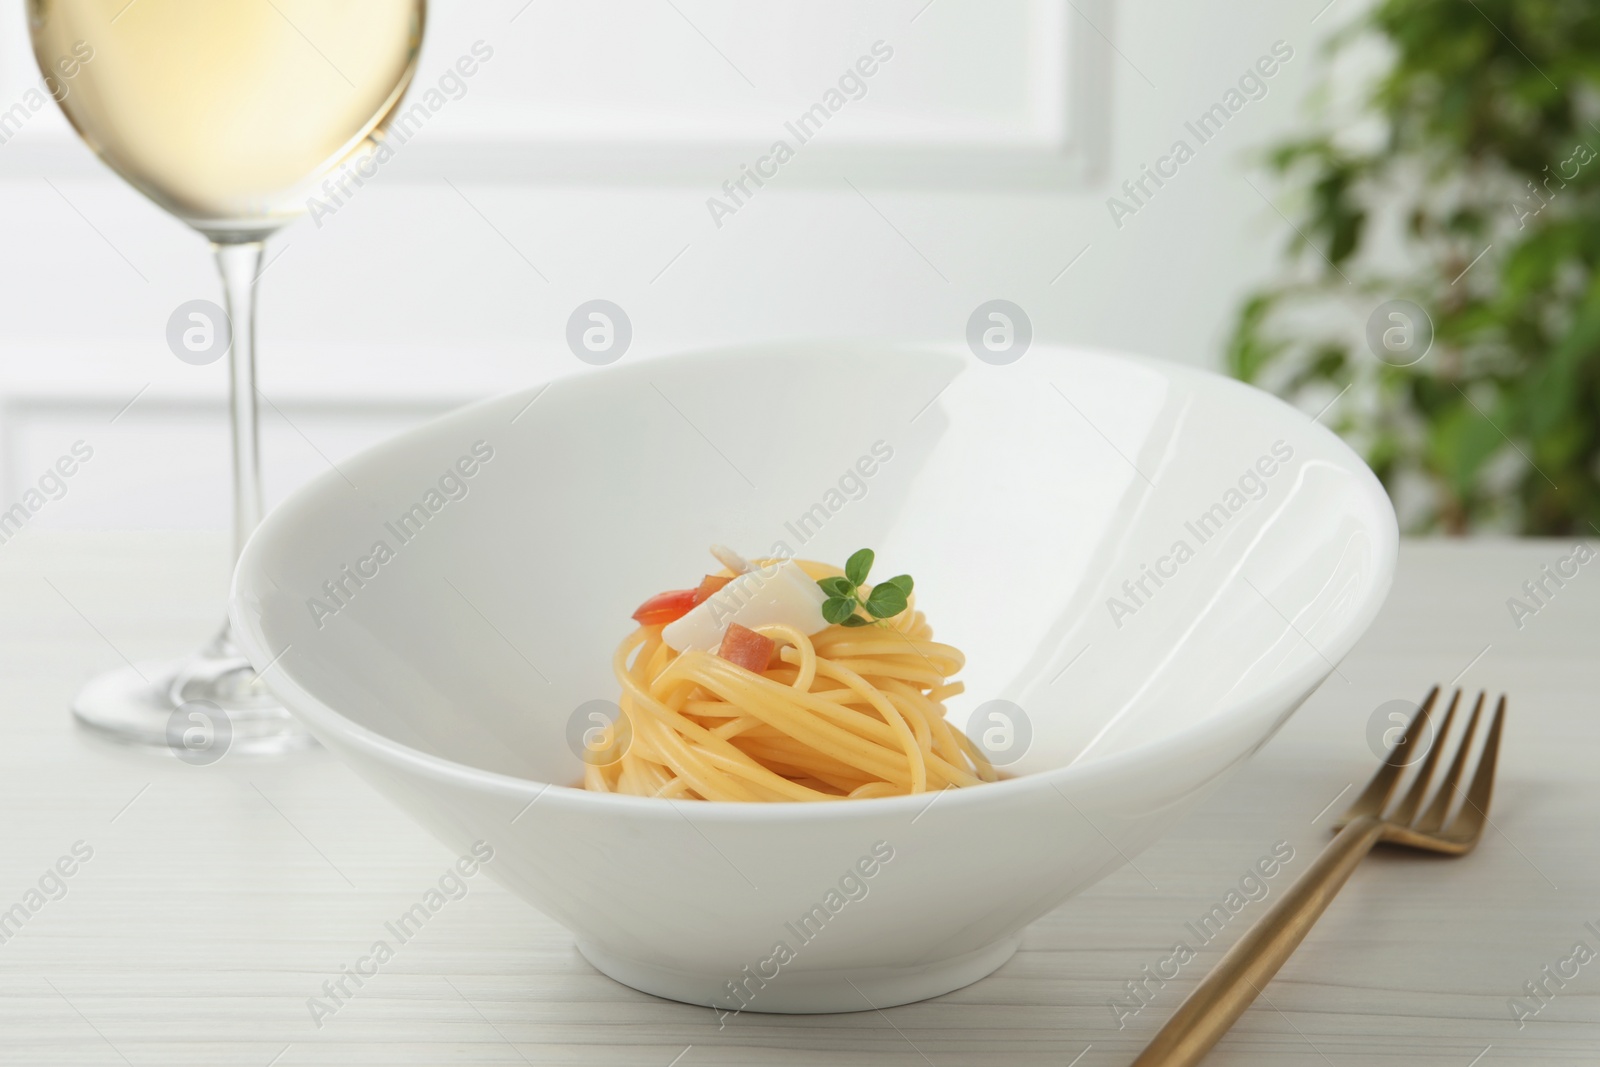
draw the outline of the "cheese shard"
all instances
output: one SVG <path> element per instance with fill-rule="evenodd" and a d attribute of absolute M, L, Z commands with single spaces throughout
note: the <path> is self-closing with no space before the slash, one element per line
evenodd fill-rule
<path fill-rule="evenodd" d="M 695 649 L 714 652 L 719 648 L 728 625 L 735 622 L 750 629 L 773 625 L 787 625 L 808 636 L 828 627 L 820 611 L 826 595 L 798 564 L 787 561 L 762 571 L 759 567 L 736 577 L 686 614 L 663 628 L 662 637 L 668 646 L 679 652 Z"/>

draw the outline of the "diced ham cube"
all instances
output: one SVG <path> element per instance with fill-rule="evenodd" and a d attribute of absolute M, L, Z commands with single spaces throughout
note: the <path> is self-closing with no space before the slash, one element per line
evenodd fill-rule
<path fill-rule="evenodd" d="M 733 579 L 732 577 L 716 575 L 705 575 L 696 590 L 696 604 L 701 603 L 730 583 Z"/>
<path fill-rule="evenodd" d="M 760 673 L 766 670 L 776 649 L 776 642 L 767 637 L 737 623 L 730 623 L 724 636 L 718 653 L 720 657 L 751 672 Z"/>

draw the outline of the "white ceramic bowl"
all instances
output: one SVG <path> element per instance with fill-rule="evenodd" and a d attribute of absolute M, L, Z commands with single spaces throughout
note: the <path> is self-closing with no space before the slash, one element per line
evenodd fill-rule
<path fill-rule="evenodd" d="M 963 352 L 800 344 L 689 355 L 609 368 L 465 408 L 342 464 L 279 506 L 250 541 L 237 568 L 231 612 L 240 640 L 273 689 L 328 747 L 459 853 L 481 838 L 495 850 L 488 872 L 576 934 L 579 949 L 599 970 L 637 989 L 690 1003 L 783 1012 L 850 1011 L 937 996 L 988 975 L 1013 954 L 1024 926 L 1136 855 L 1263 742 L 1328 674 L 1374 617 L 1390 585 L 1398 540 L 1391 504 L 1372 474 L 1337 437 L 1290 406 L 1231 380 L 1154 361 L 1037 346 L 1009 367 L 979 363 Z M 589 723 L 576 708 L 617 695 L 609 661 L 638 601 L 699 577 L 714 541 L 758 555 L 781 541 L 801 556 L 835 561 L 870 545 L 890 572 L 911 572 L 937 636 L 966 650 L 968 693 L 951 705 L 957 720 L 992 700 L 1011 701 L 1012 780 L 943 794 L 820 804 L 725 804 L 600 795 L 575 789 L 582 767 L 569 739 Z"/>

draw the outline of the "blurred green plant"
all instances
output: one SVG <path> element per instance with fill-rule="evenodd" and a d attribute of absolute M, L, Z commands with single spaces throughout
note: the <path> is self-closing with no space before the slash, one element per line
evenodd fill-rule
<path fill-rule="evenodd" d="M 1313 133 L 1272 146 L 1266 162 L 1300 196 L 1286 277 L 1251 294 L 1239 310 L 1227 353 L 1231 373 L 1276 391 L 1312 412 L 1336 398 L 1322 419 L 1357 446 L 1394 496 L 1408 530 L 1456 533 L 1482 529 L 1565 536 L 1600 534 L 1600 186 L 1600 4 L 1598 0 L 1382 0 L 1330 43 L 1324 87 L 1314 98 Z M 1366 339 L 1368 318 L 1387 300 L 1410 300 L 1426 310 L 1434 328 L 1432 349 L 1413 366 L 1397 366 Z M 1378 65 L 1356 121 L 1337 121 L 1334 91 L 1350 80 L 1334 74 L 1362 61 Z"/>

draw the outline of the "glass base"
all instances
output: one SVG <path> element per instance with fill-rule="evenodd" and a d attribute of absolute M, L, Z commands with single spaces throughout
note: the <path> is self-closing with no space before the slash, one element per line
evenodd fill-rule
<path fill-rule="evenodd" d="M 224 629 L 209 644 L 187 659 L 166 663 L 143 663 L 95 676 L 76 695 L 70 708 L 78 724 L 120 743 L 167 748 L 186 762 L 208 765 L 230 752 L 242 755 L 269 755 L 317 746 L 317 742 L 269 692 Z"/>

